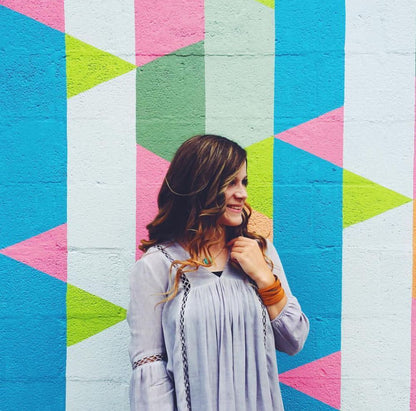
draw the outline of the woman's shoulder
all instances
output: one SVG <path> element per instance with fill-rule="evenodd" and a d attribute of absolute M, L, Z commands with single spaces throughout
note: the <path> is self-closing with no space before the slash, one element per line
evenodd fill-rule
<path fill-rule="evenodd" d="M 169 265 L 170 267 L 171 262 L 175 259 L 174 255 L 171 250 L 172 246 L 171 243 L 161 243 L 151 247 L 139 257 L 139 258 L 135 263 L 135 267 L 148 266 Z"/>
<path fill-rule="evenodd" d="M 268 238 L 266 238 L 266 253 L 277 253 L 277 251 L 272 241 Z"/>
<path fill-rule="evenodd" d="M 265 253 L 271 260 L 276 261 L 280 264 L 280 258 L 277 250 L 272 241 L 268 239 L 266 239 L 266 248 Z"/>
<path fill-rule="evenodd" d="M 178 260 L 184 260 L 188 258 L 183 248 L 177 243 L 170 241 L 172 242 L 166 242 L 155 245 L 149 248 L 134 264 L 133 271 L 141 270 L 145 269 L 147 271 L 150 269 L 157 269 L 166 268 L 170 269 L 173 261 Z"/>
<path fill-rule="evenodd" d="M 151 247 L 136 261 L 131 270 L 131 281 L 136 282 L 138 281 L 160 286 L 164 289 L 170 280 L 171 266 L 172 261 L 167 255 L 168 253 L 172 254 L 172 259 L 175 254 L 172 251 L 172 245 L 169 243 L 163 243 Z"/>

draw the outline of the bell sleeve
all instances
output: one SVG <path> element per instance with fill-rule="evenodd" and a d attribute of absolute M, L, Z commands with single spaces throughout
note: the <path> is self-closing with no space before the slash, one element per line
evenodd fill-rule
<path fill-rule="evenodd" d="M 287 296 L 287 303 L 281 312 L 271 322 L 275 340 L 275 348 L 290 355 L 293 355 L 301 351 L 309 333 L 309 320 L 303 312 L 297 298 L 291 292 L 281 261 L 273 244 L 268 242 L 267 254 L 273 263 L 273 273 L 278 277 Z"/>
<path fill-rule="evenodd" d="M 172 411 L 176 410 L 176 402 L 173 382 L 166 370 L 167 356 L 164 341 L 162 325 L 162 315 L 163 303 L 157 304 L 167 296 L 162 294 L 167 291 L 169 274 L 165 266 L 151 255 L 145 254 L 134 266 L 130 275 L 130 301 L 127 316 L 127 320 L 130 328 L 131 338 L 129 348 L 129 354 L 133 370 L 130 383 L 130 407 L 132 411 Z"/>

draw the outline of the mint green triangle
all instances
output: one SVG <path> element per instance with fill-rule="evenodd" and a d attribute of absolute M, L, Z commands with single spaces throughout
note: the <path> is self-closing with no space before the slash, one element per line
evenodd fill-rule
<path fill-rule="evenodd" d="M 252 207 L 254 209 L 270 218 L 273 218 L 273 152 L 274 136 L 261 141 L 246 147 L 248 162 L 247 160 L 248 169 L 247 171 L 249 183 L 248 188 L 248 202 Z"/>
<path fill-rule="evenodd" d="M 67 346 L 70 346 L 96 334 L 107 328 L 111 327 L 126 318 L 126 310 L 108 301 L 87 292 L 68 283 L 67 296 Z"/>
<path fill-rule="evenodd" d="M 66 51 L 67 96 L 69 98 L 94 87 L 99 84 L 126 73 L 136 68 L 136 66 L 109 53 L 101 50 L 79 40 L 69 35 L 65 35 Z"/>
<path fill-rule="evenodd" d="M 136 142 L 148 150 L 165 159 L 171 161 L 177 149 L 183 141 L 196 134 L 205 134 L 205 53 L 204 42 L 201 41 L 154 60 L 138 68 L 136 79 L 136 133 L 137 137 Z"/>
<path fill-rule="evenodd" d="M 366 220 L 382 213 L 386 211 L 412 201 L 412 199 L 387 188 L 358 175 L 344 169 L 343 172 L 343 226 L 346 227 Z"/>

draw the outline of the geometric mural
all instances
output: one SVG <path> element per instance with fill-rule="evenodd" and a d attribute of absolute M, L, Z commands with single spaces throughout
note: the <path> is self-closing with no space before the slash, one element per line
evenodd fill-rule
<path fill-rule="evenodd" d="M 156 213 L 156 195 L 175 149 L 189 136 L 202 133 L 222 133 L 243 145 L 248 152 L 249 202 L 253 209 L 251 228 L 274 240 L 292 289 L 310 320 L 310 334 L 303 350 L 293 357 L 276 352 L 286 411 L 349 409 L 380 409 L 380 404 L 397 404 L 397 409 L 416 409 L 416 291 L 416 275 L 411 269 L 415 234 L 414 199 L 414 63 L 403 60 L 414 54 L 414 29 L 398 30 L 390 14 L 363 4 L 363 11 L 342 0 L 314 0 L 304 3 L 279 0 L 197 1 L 191 4 L 180 0 L 157 5 L 147 0 L 100 2 L 100 7 L 74 0 L 32 1 L 0 0 L 0 53 L 4 59 L 0 85 L 1 132 L 0 177 L 0 264 L 2 379 L 0 401 L 5 409 L 128 409 L 128 331 L 125 319 L 128 300 L 128 273 L 140 253 L 136 247 L 146 234 L 145 226 Z M 401 53 L 372 53 L 382 44 Z M 391 40 L 400 31 L 402 44 Z M 397 97 L 411 89 L 412 98 Z M 381 62 L 367 61 L 376 54 Z M 377 28 L 380 21 L 390 29 Z"/>
<path fill-rule="evenodd" d="M 204 132 L 205 126 L 204 60 L 204 43 L 201 41 L 154 60 L 142 66 L 137 69 L 136 111 L 137 115 L 136 131 L 137 135 L 137 143 L 161 157 L 170 161 L 177 147 L 190 135 Z M 163 145 L 159 144 L 160 139 L 164 141 Z"/>
<path fill-rule="evenodd" d="M 412 201 L 412 199 L 395 192 L 344 169 L 343 180 L 343 226 L 346 227 L 360 222 L 406 203 Z"/>
<path fill-rule="evenodd" d="M 300 12 L 296 4 L 277 0 L 275 4 L 276 31 L 275 118 L 274 175 L 274 238 L 293 291 L 300 301 L 310 320 L 310 334 L 302 352 L 293 358 L 278 354 L 279 372 L 283 373 L 282 386 L 291 386 L 282 390 L 284 403 L 291 409 L 339 409 L 341 380 L 340 361 L 336 361 L 330 368 L 334 372 L 325 372 L 325 361 L 341 353 L 342 267 L 343 176 L 342 163 L 343 117 L 342 108 L 344 104 L 344 54 L 345 20 L 344 1 L 311 1 Z M 331 391 L 325 391 L 325 387 L 333 387 Z"/>
<path fill-rule="evenodd" d="M 311 120 L 284 131 L 278 134 L 279 139 L 326 160 L 342 168 L 343 144 L 343 130 L 344 120 L 343 107 L 331 111 Z"/>
<path fill-rule="evenodd" d="M 260 212 L 271 219 L 273 216 L 272 204 L 273 192 L 273 160 L 271 155 L 269 154 L 269 158 L 264 158 L 264 153 L 268 153 L 272 153 L 274 138 L 270 137 L 264 140 L 248 146 L 246 148 L 248 156 L 247 168 L 247 172 L 250 177 L 250 184 L 248 187 L 248 195 L 250 199 L 250 204 L 256 211 Z"/>
<path fill-rule="evenodd" d="M 77 343 L 125 319 L 126 315 L 126 310 L 76 287 L 68 284 L 67 303 L 67 315 L 68 319 L 67 334 L 67 345 L 69 346 Z"/>
<path fill-rule="evenodd" d="M 64 281 L 67 279 L 67 238 L 66 223 L 52 229 L 23 241 L 0 250 L 0 253 L 30 266 L 38 270 Z"/>
<path fill-rule="evenodd" d="M 29 17 L 54 29 L 64 32 L 65 31 L 64 0 L 42 0 L 38 1 L 34 0 L 2 0 L 1 5 Z"/>
<path fill-rule="evenodd" d="M 341 368 L 341 352 L 337 352 L 328 356 L 291 370 L 279 375 L 279 378 L 282 383 L 292 387 L 314 398 L 327 404 L 336 409 L 340 409 L 340 390 Z"/>
<path fill-rule="evenodd" d="M 0 51 L 2 64 L 0 87 L 0 110 L 1 114 L 0 131 L 1 156 L 0 163 L 0 257 L 0 293 L 1 307 L 0 348 L 2 352 L 0 401 L 2 409 L 65 409 L 66 324 L 65 305 L 66 283 L 54 277 L 65 276 L 65 243 L 60 235 L 54 245 L 54 234 L 38 239 L 33 238 L 66 223 L 66 103 L 64 34 L 0 5 Z M 29 239 L 34 239 L 28 247 L 21 243 Z M 38 258 L 32 258 L 31 254 L 38 252 Z M 58 261 L 56 265 L 53 261 L 55 256 Z"/>
<path fill-rule="evenodd" d="M 274 8 L 274 0 L 256 0 L 263 4 L 271 8 Z"/>
<path fill-rule="evenodd" d="M 136 68 L 133 64 L 127 62 L 109 53 L 102 51 L 71 36 L 65 35 L 66 47 L 66 66 L 68 98 L 69 98 L 102 83 Z"/>

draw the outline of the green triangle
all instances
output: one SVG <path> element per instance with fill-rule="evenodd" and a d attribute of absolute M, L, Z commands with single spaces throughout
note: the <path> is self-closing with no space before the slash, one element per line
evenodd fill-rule
<path fill-rule="evenodd" d="M 65 34 L 66 52 L 67 95 L 68 99 L 99 84 L 126 73 L 136 68 L 136 66 L 123 60 L 118 57 L 94 47 L 71 36 Z"/>
<path fill-rule="evenodd" d="M 274 138 L 273 136 L 266 139 L 246 147 L 248 159 L 247 163 L 248 167 L 247 173 L 249 182 L 248 189 L 248 202 L 255 210 L 260 212 L 270 218 L 273 218 L 273 150 Z"/>
<path fill-rule="evenodd" d="M 259 2 L 271 8 L 274 8 L 275 6 L 275 1 L 273 0 L 256 0 Z"/>
<path fill-rule="evenodd" d="M 67 346 L 75 344 L 102 331 L 103 330 L 118 323 L 126 318 L 126 311 L 125 309 L 98 297 L 68 283 L 67 296 Z"/>
<path fill-rule="evenodd" d="M 205 69 L 204 42 L 201 41 L 154 60 L 138 68 L 136 79 L 137 88 L 136 93 L 136 123 L 137 143 L 170 162 L 179 145 L 188 138 L 196 134 L 204 134 L 205 130 Z"/>
<path fill-rule="evenodd" d="M 358 175 L 344 169 L 343 172 L 343 226 L 346 227 L 361 222 L 406 203 L 412 201 L 412 199 L 387 188 Z"/>

